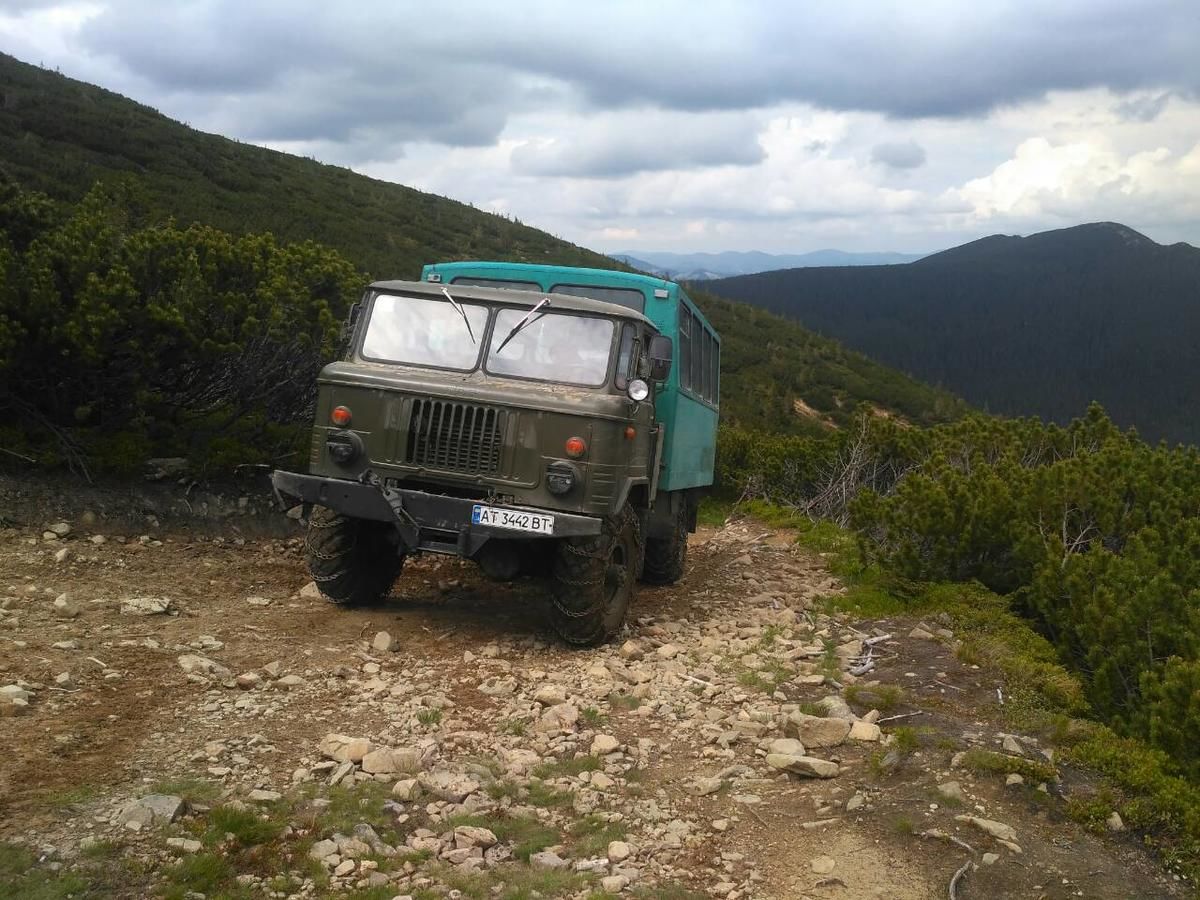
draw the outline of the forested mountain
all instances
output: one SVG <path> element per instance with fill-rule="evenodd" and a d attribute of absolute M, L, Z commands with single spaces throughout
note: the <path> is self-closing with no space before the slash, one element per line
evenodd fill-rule
<path fill-rule="evenodd" d="M 286 446 L 292 438 L 277 427 L 302 419 L 315 368 L 334 351 L 338 322 L 370 274 L 415 278 L 424 261 L 484 257 L 618 268 L 614 260 L 466 205 L 307 160 L 198 132 L 120 96 L 0 55 L 0 410 L 20 425 L 0 426 L 0 447 L 40 460 L 58 459 L 56 445 L 68 448 L 67 458 L 106 464 L 153 455 L 192 455 L 219 462 Z M 952 419 L 966 409 L 964 403 L 774 315 L 700 294 L 697 298 L 723 336 L 722 420 L 789 433 L 825 432 L 848 422 L 857 404 L 868 402 L 919 425 Z"/>
<path fill-rule="evenodd" d="M 833 249 L 827 249 L 798 254 L 773 254 L 757 251 L 726 251 L 715 253 L 682 253 L 662 252 L 614 253 L 612 258 L 641 270 L 681 280 L 704 280 L 799 267 L 887 265 L 908 263 L 920 259 L 925 255 L 890 252 L 850 252 Z"/>
<path fill-rule="evenodd" d="M 995 413 L 1029 414 L 1064 423 L 1096 399 L 1121 426 L 1134 426 L 1149 440 L 1200 442 L 1200 418 L 1194 414 L 1200 383 L 1200 250 L 1187 244 L 1161 245 L 1117 223 L 1096 223 L 1022 237 L 992 236 L 902 266 L 798 269 L 727 279 L 705 284 L 713 292 L 798 319 L 804 325 L 923 380 L 940 385 Z"/>

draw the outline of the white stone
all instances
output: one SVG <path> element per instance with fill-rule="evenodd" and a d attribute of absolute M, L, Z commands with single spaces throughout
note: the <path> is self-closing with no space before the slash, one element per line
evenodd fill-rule
<path fill-rule="evenodd" d="M 837 863 L 832 857 L 826 856 L 818 856 L 810 862 L 810 868 L 815 874 L 822 875 L 827 875 L 833 872 Z"/>
<path fill-rule="evenodd" d="M 766 763 L 773 768 L 806 777 L 829 778 L 836 777 L 840 771 L 839 767 L 836 763 L 812 757 L 786 754 L 767 754 Z"/>
<path fill-rule="evenodd" d="M 1016 843 L 1018 839 L 1016 831 L 1009 825 L 996 821 L 968 815 L 959 815 L 954 818 L 960 822 L 969 824 L 1002 841 Z"/>
<path fill-rule="evenodd" d="M 607 852 L 607 857 L 610 863 L 614 864 L 618 864 L 630 858 L 633 851 L 631 845 L 623 841 L 613 841 L 608 845 Z"/>
<path fill-rule="evenodd" d="M 882 734 L 880 727 L 875 724 L 862 721 L 857 721 L 852 724 L 848 735 L 851 740 L 870 742 L 880 741 Z"/>
<path fill-rule="evenodd" d="M 616 751 L 620 748 L 620 743 L 615 737 L 605 734 L 599 734 L 594 737 L 589 750 L 591 756 L 602 756 L 607 755 Z"/>
<path fill-rule="evenodd" d="M 171 599 L 164 597 L 134 597 L 123 601 L 119 611 L 124 615 L 148 616 L 168 613 L 171 607 Z"/>
<path fill-rule="evenodd" d="M 380 631 L 375 634 L 372 642 L 372 646 L 375 651 L 382 653 L 388 653 L 393 651 L 397 646 L 397 642 L 389 632 L 385 631 Z"/>

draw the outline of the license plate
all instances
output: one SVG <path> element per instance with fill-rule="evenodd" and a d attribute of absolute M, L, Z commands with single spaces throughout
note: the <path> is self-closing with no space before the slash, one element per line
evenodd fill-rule
<path fill-rule="evenodd" d="M 477 504 L 473 506 L 472 517 L 473 524 L 507 529 L 536 534 L 553 534 L 554 516 L 531 513 L 523 511 L 492 507 Z"/>

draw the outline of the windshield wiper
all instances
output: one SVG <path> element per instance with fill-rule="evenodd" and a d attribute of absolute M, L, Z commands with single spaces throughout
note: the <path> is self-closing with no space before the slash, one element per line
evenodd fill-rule
<path fill-rule="evenodd" d="M 549 297 L 543 297 L 526 315 L 506 336 L 499 346 L 496 348 L 495 353 L 499 354 L 510 340 L 518 334 L 522 329 L 535 320 L 534 317 L 542 308 L 550 304 Z"/>
<path fill-rule="evenodd" d="M 465 310 L 462 306 L 449 292 L 444 285 L 441 290 L 455 310 L 459 313 L 467 327 L 468 332 L 473 344 L 477 343 L 474 337 L 470 322 Z"/>

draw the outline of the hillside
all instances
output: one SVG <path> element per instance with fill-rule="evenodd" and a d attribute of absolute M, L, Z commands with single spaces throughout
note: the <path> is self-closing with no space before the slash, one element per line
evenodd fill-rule
<path fill-rule="evenodd" d="M 25 188 L 41 191 L 60 201 L 59 219 L 70 213 L 96 180 L 122 180 L 133 186 L 99 202 L 105 209 L 87 214 L 87 223 L 120 219 L 117 231 L 127 236 L 171 216 L 183 227 L 195 221 L 254 241 L 254 235 L 267 230 L 286 241 L 317 240 L 362 270 L 413 278 L 428 260 L 482 257 L 617 267 L 614 261 L 531 228 L 456 202 L 314 162 L 195 131 L 123 97 L 0 55 L 0 89 L 6 114 L 0 120 L 0 167 Z M 702 297 L 701 301 L 724 337 L 725 358 L 722 414 L 725 421 L 787 431 L 821 430 L 846 420 L 857 403 L 871 402 L 917 423 L 942 421 L 961 410 L 963 404 L 784 320 L 739 305 Z M 315 269 L 337 270 L 337 289 L 326 291 L 330 312 L 336 317 L 355 288 L 339 261 L 322 256 Z M 221 246 L 218 235 L 188 233 L 177 240 L 195 247 Z M 0 192 L 0 233 L 5 230 L 4 204 L 21 202 Z M 58 253 L 75 253 L 64 231 Z M 63 401 L 63 424 L 74 424 L 70 405 Z M 38 220 L 46 235 L 61 231 L 54 223 Z M 112 235 L 97 237 L 98 246 L 114 247 Z M 128 315 L 137 315 L 137 298 L 129 297 Z M 77 301 L 64 296 L 60 317 Z"/>
<path fill-rule="evenodd" d="M 462 203 L 303 158 L 197 131 L 116 93 L 0 55 L 0 167 L 25 188 L 40 191 L 59 201 L 77 202 L 99 178 L 134 176 L 150 219 L 172 217 L 185 225 L 197 221 L 235 234 L 268 231 L 285 241 L 314 240 L 336 249 L 376 277 L 414 277 L 426 261 L 449 258 L 501 258 L 575 265 L 614 265 L 607 257 L 558 239 L 546 233 Z"/>
<path fill-rule="evenodd" d="M 726 279 L 705 285 L 721 295 L 795 318 L 806 326 L 925 381 L 945 386 L 973 404 L 1001 414 L 1037 415 L 1061 423 L 1080 413 L 1091 400 L 1100 401 L 1120 426 L 1135 426 L 1149 440 L 1200 442 L 1200 422 L 1192 411 L 1200 389 L 1200 347 L 1194 337 L 1200 324 L 1200 250 L 1187 244 L 1162 246 L 1131 229 L 1115 223 L 1096 223 L 1022 237 L 992 236 L 902 266 L 798 269 Z"/>

